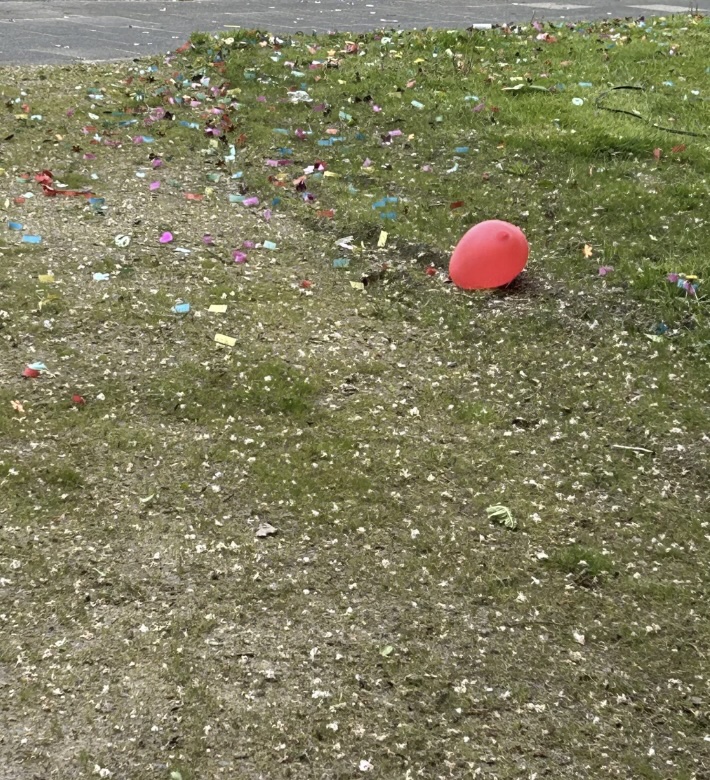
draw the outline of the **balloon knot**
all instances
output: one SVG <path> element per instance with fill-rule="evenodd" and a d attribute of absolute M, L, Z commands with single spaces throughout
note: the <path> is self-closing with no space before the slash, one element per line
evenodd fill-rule
<path fill-rule="evenodd" d="M 500 231 L 497 236 L 498 240 L 504 241 L 508 239 L 509 237 L 509 233 L 505 231 Z"/>

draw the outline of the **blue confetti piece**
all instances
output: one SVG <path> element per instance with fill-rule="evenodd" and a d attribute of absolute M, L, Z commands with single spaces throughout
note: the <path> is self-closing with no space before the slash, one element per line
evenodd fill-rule
<path fill-rule="evenodd" d="M 8 224 L 8 228 L 12 230 L 18 230 L 18 231 L 23 229 L 23 224 L 18 222 L 9 221 Z"/>
<path fill-rule="evenodd" d="M 40 244 L 42 241 L 42 237 L 38 235 L 26 235 L 22 237 L 22 243 L 35 244 Z"/>
<path fill-rule="evenodd" d="M 230 192 L 229 197 L 229 202 L 232 203 L 239 203 L 243 202 L 246 196 L 242 195 L 232 194 Z"/>
<path fill-rule="evenodd" d="M 593 86 L 594 85 L 590 82 L 579 82 L 579 84 L 578 84 L 580 87 L 589 88 Z"/>
<path fill-rule="evenodd" d="M 674 86 L 674 82 L 670 81 L 664 81 L 663 84 L 665 86 L 673 87 Z"/>
<path fill-rule="evenodd" d="M 350 262 L 348 258 L 337 258 L 333 260 L 333 268 L 344 268 L 348 267 Z"/>
<path fill-rule="evenodd" d="M 195 122 L 191 122 L 184 120 L 180 120 L 179 124 L 181 125 L 179 126 L 187 127 L 191 129 L 199 129 L 199 124 Z"/>
<path fill-rule="evenodd" d="M 380 215 L 381 218 L 387 220 L 395 220 L 396 218 L 396 213 L 394 212 L 381 212 Z"/>
<path fill-rule="evenodd" d="M 387 203 L 386 199 L 382 198 L 384 199 L 379 200 L 372 204 L 372 210 L 385 207 Z"/>
<path fill-rule="evenodd" d="M 294 77 L 304 77 L 305 75 L 305 73 L 296 70 L 292 70 L 290 74 Z"/>
<path fill-rule="evenodd" d="M 93 274 L 93 280 L 96 281 L 109 281 L 110 279 L 110 274 L 106 273 L 97 272 Z"/>
<path fill-rule="evenodd" d="M 243 177 L 243 171 L 238 171 L 238 172 L 233 173 L 231 178 L 235 179 L 239 179 Z"/>
<path fill-rule="evenodd" d="M 333 139 L 328 138 L 330 139 L 322 139 L 318 140 L 318 145 L 322 147 L 329 147 L 333 145 Z"/>
<path fill-rule="evenodd" d="M 473 95 L 469 95 L 464 98 L 465 101 L 470 101 L 479 102 L 480 98 L 477 96 Z"/>
<path fill-rule="evenodd" d="M 357 141 L 362 141 L 366 139 L 366 135 L 361 132 L 357 132 L 355 137 Z"/>
<path fill-rule="evenodd" d="M 290 133 L 291 132 L 287 129 L 283 128 L 274 128 L 273 132 L 279 134 L 286 135 L 287 137 Z"/>
<path fill-rule="evenodd" d="M 466 146 L 455 147 L 455 152 L 459 154 L 466 154 L 469 152 L 469 148 L 470 147 Z"/>
<path fill-rule="evenodd" d="M 280 147 L 276 149 L 282 157 L 287 157 L 292 155 L 294 150 L 288 147 Z"/>
<path fill-rule="evenodd" d="M 279 197 L 274 197 L 272 200 L 272 206 L 278 206 L 281 202 L 281 198 Z"/>
<path fill-rule="evenodd" d="M 130 119 L 132 120 L 124 120 L 119 122 L 118 125 L 119 127 L 123 127 L 132 125 L 137 124 L 138 120 L 134 119 Z"/>
<path fill-rule="evenodd" d="M 30 364 L 29 363 L 28 367 L 33 370 L 42 372 L 47 371 L 47 369 L 46 365 L 42 362 L 35 362 Z"/>
<path fill-rule="evenodd" d="M 354 185 L 350 184 L 348 186 L 348 192 L 351 194 L 357 194 L 359 191 Z"/>
<path fill-rule="evenodd" d="M 264 248 L 269 250 L 273 250 L 277 249 L 277 245 L 273 242 L 269 240 L 267 240 L 263 242 L 263 246 Z"/>
<path fill-rule="evenodd" d="M 181 303 L 175 305 L 172 310 L 174 313 L 181 314 L 185 314 L 189 313 L 190 309 L 190 303 Z"/>

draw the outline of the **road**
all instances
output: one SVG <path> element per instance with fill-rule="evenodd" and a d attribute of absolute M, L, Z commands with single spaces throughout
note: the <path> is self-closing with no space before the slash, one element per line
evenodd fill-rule
<path fill-rule="evenodd" d="M 357 32 L 375 28 L 465 27 L 475 24 L 514 22 L 528 22 L 532 19 L 566 21 L 688 13 L 690 6 L 628 0 L 580 0 L 576 2 L 501 2 L 497 0 L 0 0 L 0 64 L 40 64 L 126 59 L 173 50 L 194 30 L 216 31 L 243 27 L 265 29 L 278 33 L 342 30 Z M 699 12 L 710 13 L 710 0 L 700 0 Z"/>

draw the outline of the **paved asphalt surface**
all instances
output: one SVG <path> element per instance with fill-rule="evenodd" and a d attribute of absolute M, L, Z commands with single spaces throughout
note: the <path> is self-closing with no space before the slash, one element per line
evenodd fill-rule
<path fill-rule="evenodd" d="M 676 4 L 639 0 L 582 0 L 549 2 L 498 0 L 0 0 L 0 65 L 33 63 L 37 64 L 126 59 L 173 50 L 195 30 L 216 31 L 240 27 L 267 29 L 276 33 L 340 30 L 356 32 L 374 28 L 416 28 L 429 27 L 458 28 L 487 23 L 526 22 L 532 20 L 584 20 L 688 13 L 690 6 L 681 0 Z M 710 14 L 710 0 L 693 0 L 693 9 Z"/>

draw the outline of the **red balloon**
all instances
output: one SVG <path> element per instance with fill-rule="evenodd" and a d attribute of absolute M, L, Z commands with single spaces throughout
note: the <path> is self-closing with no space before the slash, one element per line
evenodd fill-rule
<path fill-rule="evenodd" d="M 475 225 L 461 238 L 452 255 L 449 267 L 449 274 L 453 282 L 459 287 L 466 290 L 495 288 L 508 284 L 514 280 L 526 265 L 529 253 L 529 245 L 523 232 L 516 226 L 500 220 L 488 220 Z"/>

